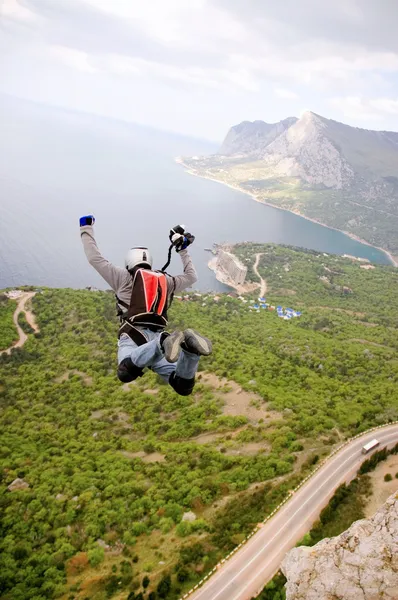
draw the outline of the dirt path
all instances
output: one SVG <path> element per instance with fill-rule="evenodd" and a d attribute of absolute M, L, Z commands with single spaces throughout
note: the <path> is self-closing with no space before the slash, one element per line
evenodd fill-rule
<path fill-rule="evenodd" d="M 374 471 L 368 474 L 370 477 L 372 484 L 372 493 L 365 508 L 366 519 L 372 517 L 377 510 L 383 505 L 389 496 L 398 490 L 398 480 L 395 475 L 398 473 L 398 459 L 397 455 L 390 455 L 386 460 L 379 463 Z M 392 477 L 391 481 L 385 481 L 384 477 L 388 472 Z"/>
<path fill-rule="evenodd" d="M 27 321 L 34 331 L 36 333 L 40 331 L 35 321 L 33 313 L 28 309 L 26 307 L 27 302 L 31 300 L 35 294 L 35 292 L 24 292 L 18 299 L 17 307 L 14 313 L 13 320 L 18 332 L 19 340 L 7 349 L 0 352 L 0 354 L 10 354 L 12 349 L 15 348 L 22 347 L 25 343 L 28 337 L 25 333 L 21 328 L 18 322 L 18 317 L 21 312 L 25 312 L 26 318 Z"/>
<path fill-rule="evenodd" d="M 261 284 L 260 295 L 260 297 L 264 297 L 267 292 L 267 285 L 266 280 L 261 277 L 258 271 L 258 267 L 260 259 L 262 255 L 262 253 L 257 253 L 255 262 L 253 266 L 253 269 L 255 273 L 260 280 Z"/>

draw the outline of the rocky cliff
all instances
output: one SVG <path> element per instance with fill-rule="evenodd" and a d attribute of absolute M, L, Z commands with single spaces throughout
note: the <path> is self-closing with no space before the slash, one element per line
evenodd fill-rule
<path fill-rule="evenodd" d="M 286 600 L 397 600 L 398 596 L 398 492 L 390 497 L 383 507 L 371 519 L 357 521 L 344 533 L 334 538 L 323 540 L 312 547 L 298 547 L 288 552 L 282 564 L 282 570 L 287 578 L 286 591 Z"/>
<path fill-rule="evenodd" d="M 376 246 L 385 248 L 398 256 L 398 133 L 355 128 L 307 111 L 298 119 L 291 117 L 274 124 L 268 124 L 262 121 L 244 122 L 231 128 L 218 154 L 206 157 L 185 158 L 181 161 L 194 173 L 212 178 L 249 192 L 259 200 L 303 215 L 327 225 L 354 235 Z"/>
<path fill-rule="evenodd" d="M 290 117 L 277 123 L 269 124 L 263 121 L 257 120 L 253 122 L 245 121 L 231 128 L 228 133 L 220 149 L 219 154 L 225 156 L 237 155 L 254 157 L 263 155 L 266 147 L 292 125 L 298 121 L 295 117 Z"/>
<path fill-rule="evenodd" d="M 327 188 L 341 189 L 349 186 L 354 175 L 354 171 L 345 158 L 329 138 L 327 134 L 327 127 L 321 118 L 311 112 L 307 112 L 297 122 L 284 132 L 267 147 L 264 157 L 264 162 L 272 171 L 274 176 L 299 177 L 302 181 L 314 186 L 321 185 Z"/>

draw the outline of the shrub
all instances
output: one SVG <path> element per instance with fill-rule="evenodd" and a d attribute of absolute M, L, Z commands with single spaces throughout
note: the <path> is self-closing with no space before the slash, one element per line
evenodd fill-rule
<path fill-rule="evenodd" d="M 98 548 L 92 548 L 92 549 L 88 551 L 88 559 L 91 566 L 94 567 L 98 566 L 101 562 L 103 562 L 105 555 L 104 549 L 100 547 L 96 547 Z"/>

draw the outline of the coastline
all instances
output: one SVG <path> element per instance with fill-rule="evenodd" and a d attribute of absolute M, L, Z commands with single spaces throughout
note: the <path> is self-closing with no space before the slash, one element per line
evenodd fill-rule
<path fill-rule="evenodd" d="M 255 291 L 260 285 L 253 283 L 245 283 L 242 285 L 238 285 L 228 279 L 224 272 L 217 269 L 217 256 L 213 256 L 208 263 L 208 268 L 213 271 L 215 275 L 217 280 L 221 283 L 235 290 L 235 292 L 241 295 Z"/>
<path fill-rule="evenodd" d="M 175 161 L 179 164 L 183 166 L 188 174 L 206 179 L 226 186 L 234 190 L 247 195 L 257 202 L 277 209 L 289 212 L 316 224 L 341 233 L 354 240 L 360 243 L 376 249 L 384 253 L 389 259 L 393 267 L 398 267 L 398 256 L 394 256 L 387 250 L 383 248 L 377 247 L 353 234 L 327 225 L 321 222 L 302 214 L 297 210 L 293 210 L 278 206 L 259 198 L 253 193 L 243 189 L 236 185 L 222 181 L 208 175 L 195 172 L 192 168 L 185 164 L 181 158 L 176 158 Z"/>

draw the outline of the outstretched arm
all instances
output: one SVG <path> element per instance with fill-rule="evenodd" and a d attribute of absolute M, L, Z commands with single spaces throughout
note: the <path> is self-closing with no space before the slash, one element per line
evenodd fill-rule
<path fill-rule="evenodd" d="M 182 250 L 178 253 L 181 258 L 183 266 L 183 274 L 174 277 L 175 286 L 174 291 L 179 292 L 191 286 L 198 281 L 198 278 L 196 270 L 192 262 L 192 260 L 187 250 Z"/>
<path fill-rule="evenodd" d="M 119 289 L 125 275 L 125 270 L 120 267 L 115 266 L 103 257 L 100 252 L 95 241 L 93 225 L 82 225 L 80 229 L 81 238 L 86 256 L 89 262 L 115 292 Z"/>

